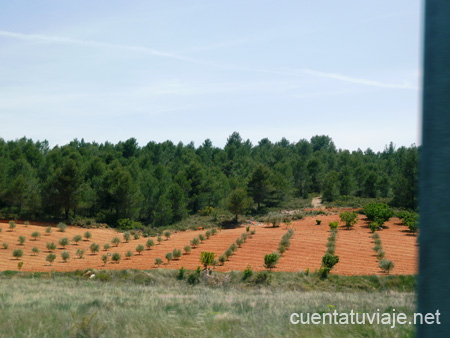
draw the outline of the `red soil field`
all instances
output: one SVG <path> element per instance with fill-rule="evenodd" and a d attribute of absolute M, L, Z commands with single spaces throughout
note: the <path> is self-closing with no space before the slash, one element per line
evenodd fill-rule
<path fill-rule="evenodd" d="M 68 226 L 65 232 L 60 232 L 53 224 L 53 232 L 49 235 L 45 234 L 46 225 L 41 223 L 27 225 L 18 222 L 15 231 L 9 230 L 9 223 L 1 223 L 0 243 L 8 243 L 9 247 L 5 249 L 0 245 L 0 271 L 18 269 L 18 262 L 23 261 L 22 271 L 65 271 L 90 269 L 155 269 L 154 259 L 159 256 L 164 262 L 159 268 L 178 269 L 182 266 L 187 269 L 196 269 L 200 264 L 199 259 L 201 251 L 213 251 L 217 258 L 246 231 L 244 226 L 233 229 L 225 229 L 207 239 L 190 253 L 185 255 L 183 248 L 190 243 L 191 239 L 207 231 L 203 230 L 196 231 L 174 232 L 170 238 L 158 244 L 154 237 L 155 246 L 139 255 L 135 250 L 138 244 L 145 245 L 148 238 L 132 239 L 127 243 L 123 240 L 123 235 L 112 229 L 86 229 L 72 226 Z M 293 222 L 289 227 L 295 230 L 289 249 L 284 253 L 274 271 L 301 271 L 318 269 L 326 249 L 327 238 L 330 234 L 328 223 L 339 219 L 338 213 L 309 217 Z M 360 214 L 360 219 L 353 229 L 347 230 L 340 224 L 336 242 L 336 255 L 340 256 L 340 261 L 332 271 L 333 274 L 354 275 L 384 274 L 378 267 L 378 262 L 372 249 L 373 243 L 367 220 Z M 264 255 L 277 249 L 282 236 L 289 228 L 285 225 L 275 228 L 263 224 L 255 223 L 249 226 L 257 232 L 247 240 L 223 266 L 216 266 L 215 271 L 243 270 L 249 265 L 256 271 L 264 270 Z M 387 227 L 379 232 L 386 258 L 392 260 L 396 266 L 390 274 L 417 274 L 418 248 L 416 242 L 417 237 L 409 233 L 406 227 L 400 224 L 400 219 L 393 218 L 386 223 Z M 70 243 L 64 250 L 58 243 L 59 239 L 66 237 L 70 240 L 76 235 L 83 235 L 87 230 L 93 235 L 89 241 L 83 240 L 77 245 Z M 102 254 L 119 252 L 123 259 L 117 264 L 110 261 L 105 266 L 101 260 Z M 58 246 L 54 252 L 57 257 L 51 266 L 45 259 L 49 252 L 46 247 L 46 242 L 53 242 Z M 183 250 L 181 259 L 167 262 L 164 255 L 176 248 Z M 111 245 L 111 249 L 107 251 L 103 250 L 103 245 L 111 242 L 112 237 L 118 237 L 122 240 L 118 247 Z M 92 255 L 88 247 L 94 242 L 100 245 L 100 252 Z M 16 248 L 21 248 L 24 254 L 20 259 L 15 259 L 12 254 Z M 60 256 L 62 251 L 69 251 L 70 258 L 65 264 Z M 85 249 L 84 259 L 80 259 L 75 255 L 78 248 Z M 32 239 L 31 234 L 38 230 L 42 235 L 36 241 Z M 131 259 L 125 259 L 125 253 L 129 250 L 135 254 Z M 25 243 L 21 246 L 17 238 L 22 235 L 26 237 Z M 32 254 L 32 247 L 36 247 L 41 251 L 36 255 Z M 322 219 L 322 225 L 316 225 L 316 219 Z"/>

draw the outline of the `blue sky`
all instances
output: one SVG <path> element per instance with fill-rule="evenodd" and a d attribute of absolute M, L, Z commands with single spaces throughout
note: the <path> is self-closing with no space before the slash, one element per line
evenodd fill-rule
<path fill-rule="evenodd" d="M 234 130 L 254 144 L 266 137 L 275 142 L 285 137 L 292 142 L 322 134 L 332 137 L 337 147 L 350 150 L 371 148 L 378 151 L 391 141 L 398 147 L 419 143 L 421 2 L 416 0 L 337 1 L 168 1 L 5 1 L 0 3 L 0 137 L 9 140 L 25 136 L 37 140 L 47 139 L 52 145 L 68 143 L 75 138 L 101 142 L 117 142 L 134 136 L 142 146 L 151 141 L 195 142 L 196 147 L 208 138 L 221 148 Z"/>

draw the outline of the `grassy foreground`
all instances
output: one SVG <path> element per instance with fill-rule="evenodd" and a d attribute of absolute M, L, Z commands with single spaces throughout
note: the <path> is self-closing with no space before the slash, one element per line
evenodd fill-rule
<path fill-rule="evenodd" d="M 387 325 L 294 325 L 289 322 L 290 313 L 329 312 L 335 309 L 339 312 L 355 311 L 372 313 L 377 312 L 403 312 L 410 316 L 415 311 L 414 276 L 358 277 L 330 276 L 330 280 L 322 281 L 316 276 L 294 273 L 271 274 L 270 279 L 253 276 L 246 281 L 242 281 L 242 273 L 217 274 L 214 278 L 200 278 L 199 284 L 192 286 L 184 280 L 176 280 L 177 271 L 164 270 L 148 271 L 114 271 L 98 272 L 95 278 L 82 277 L 83 272 L 38 274 L 4 272 L 0 274 L 0 337 L 9 337 L 200 337 L 402 337 L 414 335 L 414 327 L 410 325 L 397 326 L 393 330 Z"/>

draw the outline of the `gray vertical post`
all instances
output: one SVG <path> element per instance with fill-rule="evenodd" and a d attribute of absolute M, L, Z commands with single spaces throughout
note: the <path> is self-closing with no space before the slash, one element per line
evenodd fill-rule
<path fill-rule="evenodd" d="M 417 325 L 418 337 L 450 337 L 450 0 L 425 0 L 425 11 L 423 87 L 422 128 L 422 148 L 420 159 L 420 193 L 419 197 L 420 209 L 420 230 L 419 243 L 420 247 L 419 262 L 418 300 L 418 313 L 434 313 L 439 309 L 441 325 Z"/>

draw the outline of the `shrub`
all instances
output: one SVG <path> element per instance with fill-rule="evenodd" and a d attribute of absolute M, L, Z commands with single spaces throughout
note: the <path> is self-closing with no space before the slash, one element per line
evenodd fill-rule
<path fill-rule="evenodd" d="M 217 234 L 217 228 L 213 227 L 211 230 L 211 235 L 213 235 L 213 236 Z"/>
<path fill-rule="evenodd" d="M 107 263 L 109 258 L 107 258 L 109 257 L 105 254 L 102 255 L 102 260 L 105 266 L 106 266 Z"/>
<path fill-rule="evenodd" d="M 287 249 L 285 246 L 280 244 L 278 248 L 279 249 L 277 249 L 280 254 L 280 255 L 284 255 L 282 254 L 285 253 Z"/>
<path fill-rule="evenodd" d="M 275 267 L 278 262 L 279 258 L 280 257 L 278 253 L 274 252 L 273 253 L 267 254 L 265 255 L 264 260 L 264 266 L 268 269 L 270 270 Z"/>
<path fill-rule="evenodd" d="M 393 262 L 391 260 L 381 259 L 379 262 L 379 266 L 385 273 L 386 271 L 388 275 L 391 269 L 392 270 L 395 266 Z"/>
<path fill-rule="evenodd" d="M 112 244 L 116 247 L 119 245 L 120 241 L 121 240 L 117 237 L 114 237 L 111 241 Z"/>
<path fill-rule="evenodd" d="M 282 238 L 281 242 L 280 240 L 280 245 L 285 246 L 283 247 L 289 248 L 290 246 L 290 240 L 287 238 Z"/>
<path fill-rule="evenodd" d="M 80 259 L 82 259 L 84 255 L 85 251 L 85 250 L 78 248 L 76 254 L 79 258 Z"/>
<path fill-rule="evenodd" d="M 322 263 L 320 271 L 322 279 L 323 278 L 327 278 L 327 277 L 329 273 L 339 261 L 339 257 L 330 253 L 327 252 L 322 258 Z"/>
<path fill-rule="evenodd" d="M 200 243 L 200 241 L 197 237 L 193 239 L 190 241 L 190 243 L 193 248 L 197 247 Z"/>
<path fill-rule="evenodd" d="M 234 243 L 232 243 L 229 248 L 233 253 L 238 249 L 236 244 Z"/>
<path fill-rule="evenodd" d="M 31 236 L 36 242 L 37 239 L 38 238 L 42 235 L 37 231 L 36 231 L 32 233 Z"/>
<path fill-rule="evenodd" d="M 184 250 L 186 254 L 187 254 L 191 252 L 191 246 L 188 245 L 184 247 Z"/>
<path fill-rule="evenodd" d="M 201 272 L 199 268 L 194 272 L 190 273 L 187 279 L 188 284 L 193 285 L 195 285 L 199 283 L 200 281 L 199 277 Z"/>
<path fill-rule="evenodd" d="M 255 279 L 255 284 L 263 284 L 270 285 L 271 283 L 272 278 L 270 273 L 266 271 L 261 271 L 257 273 Z"/>
<path fill-rule="evenodd" d="M 25 221 L 24 223 L 25 227 L 29 227 L 27 226 L 30 225 L 29 221 Z"/>
<path fill-rule="evenodd" d="M 382 250 L 382 248 L 381 244 L 376 244 L 372 249 L 377 252 L 377 251 Z"/>
<path fill-rule="evenodd" d="M 95 254 L 95 253 L 99 252 L 100 249 L 100 245 L 95 243 L 93 243 L 90 245 L 90 249 L 91 253 Z"/>
<path fill-rule="evenodd" d="M 65 232 L 67 227 L 67 225 L 66 224 L 61 222 L 61 224 L 60 222 L 57 226 L 60 232 Z"/>
<path fill-rule="evenodd" d="M 4 242 L 3 244 L 2 242 L 2 245 L 5 250 L 8 249 L 9 245 L 9 244 Z"/>
<path fill-rule="evenodd" d="M 83 236 L 84 236 L 84 238 L 88 241 L 90 240 L 92 236 L 90 232 L 88 231 L 86 231 Z"/>
<path fill-rule="evenodd" d="M 383 250 L 379 250 L 376 255 L 377 259 L 381 260 L 382 259 L 385 257 L 385 252 Z"/>
<path fill-rule="evenodd" d="M 106 251 L 108 251 L 111 247 L 109 243 L 106 243 L 103 245 L 103 249 Z"/>
<path fill-rule="evenodd" d="M 369 220 L 373 221 L 377 221 L 379 224 L 381 226 L 393 216 L 394 214 L 392 210 L 387 204 L 379 203 L 369 203 L 364 207 L 363 212 Z"/>
<path fill-rule="evenodd" d="M 412 222 L 408 224 L 408 227 L 410 231 L 414 234 L 417 232 L 418 228 L 418 222 L 416 221 L 414 222 Z"/>
<path fill-rule="evenodd" d="M 131 234 L 128 232 L 124 232 L 123 235 L 123 239 L 126 240 L 124 241 L 128 243 L 131 237 Z"/>
<path fill-rule="evenodd" d="M 245 243 L 248 237 L 248 233 L 243 233 L 241 236 L 242 241 Z"/>
<path fill-rule="evenodd" d="M 56 248 L 56 244 L 53 242 L 47 242 L 46 246 L 48 250 L 49 251 L 51 252 L 55 250 Z"/>
<path fill-rule="evenodd" d="M 335 248 L 333 245 L 332 247 L 328 247 L 326 251 L 326 253 L 330 253 L 328 254 L 334 255 L 335 253 Z"/>
<path fill-rule="evenodd" d="M 240 249 L 243 243 L 243 240 L 240 238 L 239 237 L 236 241 L 237 246 L 238 246 Z"/>
<path fill-rule="evenodd" d="M 140 238 L 141 236 L 139 232 L 135 232 L 133 236 L 135 240 L 141 239 Z"/>
<path fill-rule="evenodd" d="M 379 229 L 379 224 L 376 222 L 370 222 L 369 224 L 369 228 L 373 234 L 374 233 Z"/>
<path fill-rule="evenodd" d="M 23 256 L 23 251 L 20 249 L 15 249 L 13 252 L 13 257 L 16 257 L 14 258 L 18 259 Z"/>
<path fill-rule="evenodd" d="M 233 251 L 231 249 L 227 249 L 224 254 L 227 260 L 229 260 L 227 259 L 233 255 Z"/>
<path fill-rule="evenodd" d="M 271 224 L 272 224 L 272 227 L 278 227 L 282 221 L 283 219 L 282 215 L 278 213 L 272 212 L 270 212 L 264 219 L 264 223 Z"/>
<path fill-rule="evenodd" d="M 141 254 L 145 249 L 143 245 L 141 244 L 139 244 L 136 248 L 136 253 L 137 251 L 140 256 Z"/>
<path fill-rule="evenodd" d="M 211 266 L 215 258 L 215 254 L 212 252 L 203 251 L 200 256 L 200 261 L 206 269 L 210 264 Z"/>
<path fill-rule="evenodd" d="M 64 237 L 65 238 L 61 238 L 58 243 L 64 248 L 69 244 L 69 242 L 68 238 Z"/>
<path fill-rule="evenodd" d="M 65 251 L 64 250 L 61 254 L 61 256 L 64 262 L 66 262 L 70 257 L 70 256 L 69 252 Z"/>
<path fill-rule="evenodd" d="M 150 251 L 151 247 L 153 247 L 155 245 L 153 240 L 152 239 L 148 239 L 146 243 L 146 245 L 147 249 L 149 249 Z"/>
<path fill-rule="evenodd" d="M 14 230 L 16 228 L 16 224 L 15 222 L 11 220 L 10 222 L 9 220 L 9 228 L 10 230 Z"/>
<path fill-rule="evenodd" d="M 40 251 L 37 247 L 33 247 L 32 250 L 33 255 L 35 255 L 39 253 Z"/>
<path fill-rule="evenodd" d="M 50 264 L 51 266 L 53 262 L 56 258 L 56 255 L 52 253 L 51 252 L 48 256 L 47 254 L 46 261 L 48 261 Z"/>
<path fill-rule="evenodd" d="M 170 252 L 166 254 L 165 257 L 167 259 L 168 263 L 173 259 L 173 255 L 172 252 Z"/>
<path fill-rule="evenodd" d="M 337 221 L 332 221 L 334 222 L 329 222 L 329 226 L 330 230 L 335 229 L 337 229 L 339 225 L 339 222 Z"/>
<path fill-rule="evenodd" d="M 167 231 L 169 230 L 165 231 L 163 234 L 166 238 L 167 241 L 169 239 L 171 235 L 171 231 Z"/>
<path fill-rule="evenodd" d="M 321 225 L 321 220 L 320 219 L 316 219 L 316 225 Z"/>
<path fill-rule="evenodd" d="M 129 250 L 130 251 L 127 251 L 125 255 L 126 257 L 126 259 L 130 259 L 133 255 L 133 252 Z"/>
<path fill-rule="evenodd" d="M 328 248 L 333 247 L 334 249 L 335 245 L 335 242 L 334 241 L 330 241 L 326 243 L 326 247 Z"/>
<path fill-rule="evenodd" d="M 343 212 L 339 214 L 341 221 L 344 222 L 347 229 L 348 230 L 356 224 L 358 220 L 358 216 L 356 212 Z"/>
<path fill-rule="evenodd" d="M 24 244 L 26 240 L 25 236 L 19 236 L 18 240 L 21 246 L 22 245 Z"/>
<path fill-rule="evenodd" d="M 247 234 L 250 230 L 250 226 L 247 226 L 246 229 Z"/>
<path fill-rule="evenodd" d="M 224 264 L 227 259 L 228 258 L 224 255 L 222 255 L 219 257 L 219 261 L 221 265 L 225 265 Z"/>
<path fill-rule="evenodd" d="M 181 257 L 182 253 L 182 250 L 180 249 L 174 249 L 173 252 L 173 259 L 177 260 Z"/>
<path fill-rule="evenodd" d="M 161 258 L 157 257 L 156 257 L 154 261 L 155 262 L 155 266 L 156 265 L 159 267 L 163 262 L 163 260 Z"/>
<path fill-rule="evenodd" d="M 205 236 L 203 234 L 199 234 L 198 239 L 199 239 L 202 244 L 204 240 L 205 242 Z"/>
<path fill-rule="evenodd" d="M 185 270 L 183 266 L 182 266 L 178 272 L 178 273 L 176 277 L 179 280 L 183 280 L 185 275 L 186 270 Z"/>
<path fill-rule="evenodd" d="M 250 233 L 250 235 L 254 235 L 256 231 L 257 230 L 251 230 Z"/>
<path fill-rule="evenodd" d="M 211 231 L 209 229 L 208 231 L 206 231 L 205 235 L 207 240 L 208 239 L 209 239 L 211 235 Z"/>
<path fill-rule="evenodd" d="M 371 238 L 375 240 L 375 239 L 379 239 L 380 237 L 380 235 L 379 234 L 375 232 L 375 234 L 374 232 L 371 236 Z"/>
<path fill-rule="evenodd" d="M 46 229 L 46 234 L 49 235 L 52 231 L 51 225 L 50 227 L 49 225 Z"/>
<path fill-rule="evenodd" d="M 116 253 L 113 253 L 111 257 L 112 261 L 116 262 L 117 265 L 119 263 L 121 259 L 121 255 L 119 253 L 115 252 Z"/>
<path fill-rule="evenodd" d="M 247 265 L 246 269 L 243 272 L 243 278 L 241 279 L 246 280 L 248 279 L 253 275 L 253 271 L 250 265 Z"/>
<path fill-rule="evenodd" d="M 74 242 L 75 242 L 76 245 L 78 245 L 78 241 L 79 243 L 82 239 L 82 236 L 80 235 L 75 235 L 72 240 Z"/>
<path fill-rule="evenodd" d="M 158 236 L 157 239 L 159 245 L 163 240 L 161 236 Z"/>
<path fill-rule="evenodd" d="M 377 245 L 381 245 L 381 240 L 382 239 L 378 238 L 374 240 L 374 244 Z"/>
<path fill-rule="evenodd" d="M 21 270 L 23 266 L 23 261 L 22 261 L 18 263 L 18 269 Z"/>
<path fill-rule="evenodd" d="M 2 232 L 2 228 L 0 228 L 0 234 Z"/>

